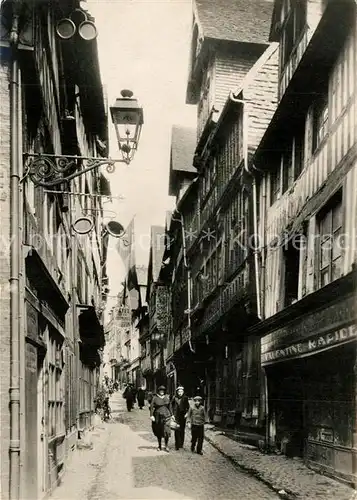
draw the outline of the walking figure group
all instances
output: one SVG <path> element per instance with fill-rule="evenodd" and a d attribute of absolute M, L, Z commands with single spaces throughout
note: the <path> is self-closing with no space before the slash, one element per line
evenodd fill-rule
<path fill-rule="evenodd" d="M 171 434 L 171 430 L 174 430 L 176 450 L 183 449 L 185 437 L 186 422 L 189 421 L 191 425 L 191 452 L 196 452 L 201 455 L 203 454 L 202 450 L 204 437 L 204 425 L 207 420 L 201 396 L 193 397 L 194 405 L 190 407 L 189 398 L 185 395 L 183 386 L 177 387 L 175 396 L 171 399 L 164 386 L 160 386 L 157 391 L 157 394 L 153 396 L 150 407 L 150 416 L 152 423 L 152 430 L 158 441 L 158 451 L 162 451 L 162 440 L 164 440 L 164 451 L 169 451 L 168 445 Z"/>
<path fill-rule="evenodd" d="M 123 393 L 123 397 L 126 399 L 126 403 L 127 409 L 130 412 L 133 408 L 136 401 L 138 402 L 139 409 L 142 410 L 145 405 L 145 392 L 143 388 L 136 389 L 132 384 L 128 384 Z"/>

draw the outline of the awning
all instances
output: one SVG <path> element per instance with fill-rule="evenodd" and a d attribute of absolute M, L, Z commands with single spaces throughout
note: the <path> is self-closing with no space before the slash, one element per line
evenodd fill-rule
<path fill-rule="evenodd" d="M 44 261 L 36 249 L 28 246 L 28 252 L 25 259 L 26 267 L 26 275 L 30 288 L 36 290 L 36 294 L 39 300 L 49 305 L 50 309 L 56 314 L 56 316 L 62 325 L 64 322 L 66 313 L 69 308 L 69 304 L 66 299 L 61 289 L 52 276 Z"/>
<path fill-rule="evenodd" d="M 96 312 L 95 307 L 91 305 L 81 304 L 76 304 L 79 311 L 78 319 L 80 339 L 83 345 L 90 347 L 94 349 L 98 349 L 104 346 L 105 342 L 103 325 L 100 322 Z"/>

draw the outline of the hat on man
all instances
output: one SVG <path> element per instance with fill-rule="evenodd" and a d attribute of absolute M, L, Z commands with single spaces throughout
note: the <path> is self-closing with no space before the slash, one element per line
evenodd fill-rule
<path fill-rule="evenodd" d="M 184 387 L 182 386 L 178 386 L 176 389 L 176 391 L 180 390 L 184 390 Z"/>
<path fill-rule="evenodd" d="M 164 390 L 162 391 L 166 391 L 166 387 L 162 385 L 158 387 L 158 392 Z"/>
<path fill-rule="evenodd" d="M 200 396 L 196 396 L 192 399 L 195 401 L 202 401 L 202 397 Z"/>

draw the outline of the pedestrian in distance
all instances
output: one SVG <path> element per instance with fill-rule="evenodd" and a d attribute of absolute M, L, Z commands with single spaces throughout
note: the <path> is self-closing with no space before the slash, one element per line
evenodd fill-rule
<path fill-rule="evenodd" d="M 152 430 L 158 441 L 158 451 L 161 451 L 162 447 L 162 439 L 164 439 L 165 446 L 164 450 L 168 452 L 169 450 L 168 444 L 171 433 L 170 423 L 172 414 L 171 407 L 170 397 L 166 393 L 166 389 L 163 385 L 158 388 L 157 394 L 153 398 L 150 407 L 150 416 L 152 423 Z"/>
<path fill-rule="evenodd" d="M 184 392 L 184 387 L 180 386 L 176 388 L 176 393 L 172 399 L 171 403 L 173 415 L 179 427 L 174 433 L 175 437 L 175 449 L 178 450 L 183 448 L 184 444 L 185 435 L 186 419 L 186 415 L 190 408 L 189 401 L 187 396 Z"/>
<path fill-rule="evenodd" d="M 149 391 L 147 395 L 147 400 L 150 408 L 150 406 L 153 398 L 153 394 L 152 391 Z"/>
<path fill-rule="evenodd" d="M 145 391 L 141 386 L 138 390 L 137 394 L 137 398 L 139 409 L 142 410 L 145 405 Z"/>
<path fill-rule="evenodd" d="M 126 400 L 127 411 L 130 413 L 133 407 L 134 397 L 133 389 L 131 385 L 129 384 L 124 391 L 123 396 Z"/>
<path fill-rule="evenodd" d="M 191 423 L 191 433 L 192 437 L 191 442 L 191 452 L 195 452 L 195 449 L 198 454 L 202 455 L 203 442 L 204 438 L 204 425 L 207 420 L 204 408 L 202 402 L 202 396 L 196 396 L 192 399 L 194 400 L 194 404 L 189 410 L 187 416 L 188 419 Z"/>
<path fill-rule="evenodd" d="M 133 394 L 133 408 L 137 400 L 137 389 L 132 383 L 131 386 Z"/>
<path fill-rule="evenodd" d="M 103 421 L 105 422 L 109 420 L 110 420 L 111 414 L 111 410 L 109 400 L 109 396 L 106 396 L 104 400 L 103 409 Z"/>

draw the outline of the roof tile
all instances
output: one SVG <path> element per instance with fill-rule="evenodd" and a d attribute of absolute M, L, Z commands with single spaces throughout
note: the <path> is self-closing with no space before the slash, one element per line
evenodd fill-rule
<path fill-rule="evenodd" d="M 199 21 L 203 31 L 203 36 L 206 38 L 247 43 L 267 44 L 269 41 L 269 34 L 274 4 L 274 0 L 195 0 Z"/>

